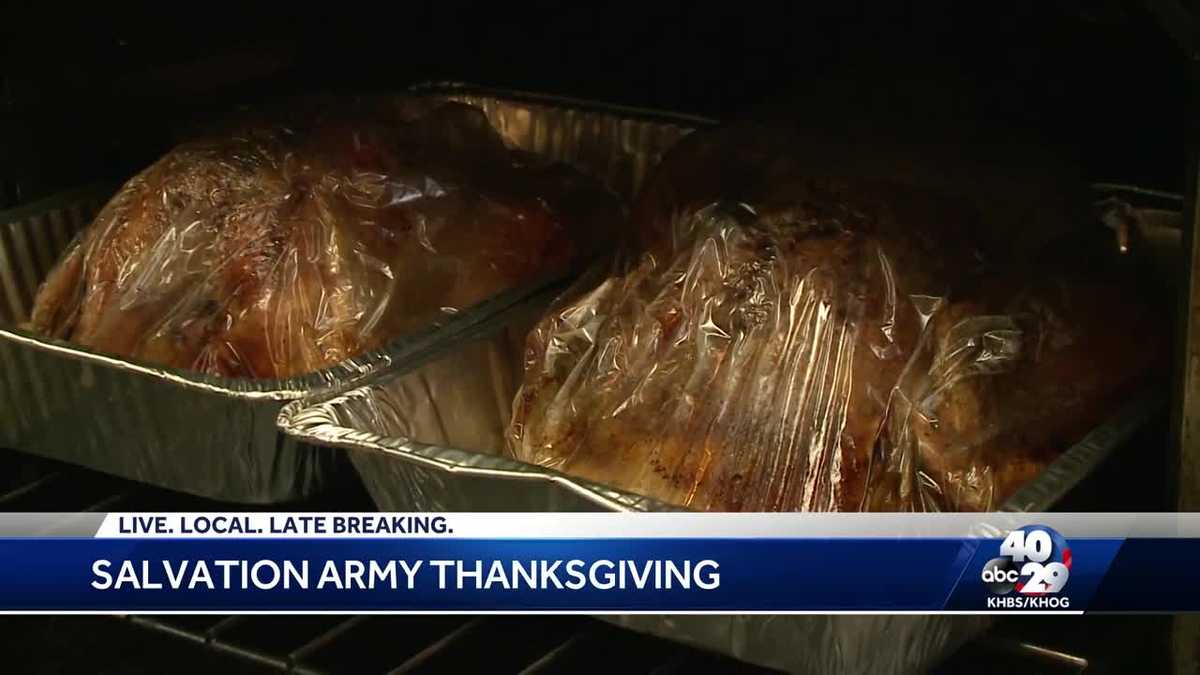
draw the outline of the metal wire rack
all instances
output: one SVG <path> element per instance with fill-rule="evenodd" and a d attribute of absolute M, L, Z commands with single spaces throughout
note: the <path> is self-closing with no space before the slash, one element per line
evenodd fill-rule
<path fill-rule="evenodd" d="M 175 639 L 181 654 L 196 653 L 196 648 L 238 667 L 226 673 L 290 673 L 312 675 L 487 672 L 491 675 L 573 673 L 599 671 L 614 673 L 722 673 L 768 675 L 770 671 L 664 640 L 640 635 L 582 616 L 516 616 L 172 615 L 125 615 L 117 618 L 129 629 L 127 639 L 135 642 L 148 633 Z M 0 511 L 194 511 L 247 510 L 246 506 L 224 504 L 158 489 L 15 452 L 0 450 Z M 963 648 L 936 672 L 955 673 L 968 669 L 976 674 L 1020 672 L 1061 675 L 1107 671 L 1072 650 L 1049 646 L 1028 636 L 1054 634 L 1061 624 L 1002 623 L 995 631 Z M 339 490 L 335 501 L 288 505 L 289 510 L 370 510 L 369 500 L 358 487 Z M 198 672 L 212 672 L 210 664 Z"/>
<path fill-rule="evenodd" d="M 125 619 L 141 627 L 174 636 L 264 666 L 264 672 L 284 672 L 305 675 L 433 673 L 485 672 L 527 675 L 589 672 L 600 662 L 606 672 L 664 675 L 675 673 L 725 673 L 749 675 L 769 675 L 773 672 L 720 656 L 632 633 L 589 619 L 573 617 L 396 617 L 266 616 L 192 617 L 130 616 Z M 946 673 L 961 672 L 964 667 L 978 673 L 1009 672 L 1016 666 L 1026 673 L 1063 675 L 1084 673 L 1090 665 L 1088 659 L 1009 636 L 990 635 L 971 645 L 938 671 Z"/>
<path fill-rule="evenodd" d="M 535 674 L 588 672 L 591 665 L 602 662 L 613 672 L 656 673 L 713 672 L 767 675 L 770 671 L 657 639 L 641 636 L 583 617 L 550 617 L 372 616 L 368 617 L 298 616 L 161 617 L 130 616 L 127 620 L 143 628 L 166 633 L 265 667 L 263 672 L 283 672 L 307 675 L 335 675 L 343 673 L 372 673 L 395 675 L 406 673 L 465 673 L 474 672 Z"/>

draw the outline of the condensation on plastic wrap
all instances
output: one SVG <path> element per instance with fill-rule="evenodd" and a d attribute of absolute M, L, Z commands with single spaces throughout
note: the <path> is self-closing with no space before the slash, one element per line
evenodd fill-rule
<path fill-rule="evenodd" d="M 980 205 L 948 193 L 872 178 L 814 178 L 800 151 L 775 137 L 773 146 L 736 136 L 724 149 L 703 138 L 667 162 L 637 208 L 642 249 L 577 289 L 547 315 L 529 336 L 522 390 L 515 401 L 509 449 L 521 460 L 682 506 L 706 510 L 975 510 L 994 507 L 1102 420 L 1158 358 L 1162 325 L 1132 291 L 1108 279 L 1095 283 L 1062 270 L 1070 259 L 1044 247 L 1045 259 L 1019 266 L 1013 255 L 970 236 L 981 222 Z M 699 156 L 716 167 L 719 180 L 696 168 Z"/>
<path fill-rule="evenodd" d="M 288 115 L 286 124 L 267 124 L 259 118 L 181 145 L 125 185 L 52 272 L 38 295 L 29 323 L 35 331 L 91 348 L 166 366 L 226 377 L 285 378 L 310 373 L 380 347 L 395 338 L 436 323 L 505 289 L 564 272 L 572 262 L 595 251 L 595 235 L 621 216 L 615 198 L 571 170 L 508 149 L 480 110 L 461 104 L 399 97 L 333 108 L 304 104 Z"/>

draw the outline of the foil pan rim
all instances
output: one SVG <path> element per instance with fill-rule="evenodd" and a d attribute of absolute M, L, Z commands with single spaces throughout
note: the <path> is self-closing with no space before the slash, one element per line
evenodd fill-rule
<path fill-rule="evenodd" d="M 41 216 L 52 210 L 84 203 L 91 199 L 107 201 L 119 187 L 122 183 L 109 181 L 102 181 L 55 192 L 31 202 L 0 211 L 0 225 L 6 225 L 31 218 Z"/>
<path fill-rule="evenodd" d="M 225 378 L 157 365 L 136 359 L 97 352 L 64 340 L 39 335 L 19 327 L 0 322 L 0 340 L 75 360 L 170 382 L 185 388 L 248 400 L 292 401 L 321 392 L 340 391 L 369 384 L 373 377 L 391 373 L 393 364 L 401 364 L 409 368 L 419 366 L 447 344 L 455 344 L 530 300 L 561 288 L 577 269 L 558 274 L 548 275 L 537 281 L 505 290 L 477 304 L 462 310 L 443 323 L 429 326 L 396 338 L 382 348 L 368 351 L 317 371 L 296 377 L 279 379 Z"/>
<path fill-rule="evenodd" d="M 283 433 L 301 441 L 335 447 L 345 451 L 382 454 L 397 461 L 411 462 L 452 474 L 464 474 L 549 483 L 563 487 L 608 510 L 621 511 L 688 511 L 648 497 L 503 456 L 427 444 L 401 437 L 390 437 L 337 424 L 331 409 L 344 402 L 371 395 L 369 387 L 360 387 L 315 403 L 310 400 L 294 400 L 280 411 L 276 423 Z M 1002 512 L 1035 512 L 1048 510 L 1101 464 L 1166 404 L 1165 398 L 1147 389 L 1133 397 L 1102 423 L 1067 449 L 995 510 Z"/>
<path fill-rule="evenodd" d="M 1034 480 L 1022 486 L 997 510 L 1005 512 L 1027 512 L 1044 511 L 1064 497 L 1074 485 L 1090 474 L 1122 444 L 1128 440 L 1158 412 L 1166 408 L 1166 398 L 1159 392 L 1147 389 L 1120 406 L 1105 422 L 1095 428 L 1048 464 Z"/>
<path fill-rule="evenodd" d="M 332 397 L 316 405 L 301 399 L 285 405 L 278 415 L 277 426 L 283 433 L 296 439 L 353 452 L 369 452 L 435 469 L 453 475 L 464 475 L 554 484 L 610 511 L 641 512 L 683 511 L 687 510 L 651 498 L 576 477 L 548 468 L 533 465 L 504 456 L 428 444 L 401 437 L 389 437 L 338 425 L 329 409 L 342 402 L 368 395 L 368 388 L 363 387 Z"/>
<path fill-rule="evenodd" d="M 683 129 L 691 129 L 697 126 L 713 126 L 720 122 L 716 119 L 692 114 L 653 108 L 623 105 L 560 95 L 495 87 L 460 81 L 447 80 L 443 81 L 424 81 L 412 85 L 405 90 L 410 94 L 453 97 L 462 96 L 495 98 L 604 114 L 609 114 L 670 125 Z"/>

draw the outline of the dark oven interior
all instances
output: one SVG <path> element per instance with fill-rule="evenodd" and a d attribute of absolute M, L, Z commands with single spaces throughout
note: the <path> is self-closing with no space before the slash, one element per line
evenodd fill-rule
<path fill-rule="evenodd" d="M 198 5 L 123 7 L 118 3 L 9 7 L 0 17 L 4 56 L 0 70 L 0 208 L 18 207 L 59 190 L 129 177 L 171 147 L 190 123 L 241 105 L 312 91 L 397 91 L 418 82 L 459 81 L 729 119 L 768 101 L 791 100 L 816 119 L 860 119 L 887 133 L 935 135 L 951 131 L 967 139 L 1010 133 L 1077 159 L 1093 179 L 1185 193 L 1191 89 L 1187 61 L 1174 33 L 1187 32 L 1174 9 L 1132 0 L 980 3 L 689 3 L 673 1 L 632 4 L 405 2 L 383 6 L 371 3 Z M 427 672 L 592 672 L 734 672 L 754 670 L 721 657 L 620 631 L 581 617 L 137 617 L 6 617 L 3 642 L 10 672 Z M 1169 619 L 1148 617 L 1090 618 L 1085 621 L 1011 620 L 962 650 L 942 671 L 1007 672 L 1122 672 L 1136 663 L 1148 672 L 1167 662 Z M 12 511 L 241 509 L 245 507 L 211 503 L 4 451 L 0 508 Z M 1080 489 L 1077 503 L 1113 510 L 1171 510 L 1168 419 L 1129 443 L 1144 460 L 1106 471 Z M 350 473 L 327 499 L 295 508 L 354 511 L 374 508 Z"/>
<path fill-rule="evenodd" d="M 561 7 L 558 3 L 485 4 L 446 2 L 286 11 L 272 4 L 169 14 L 109 5 L 56 14 L 45 8 L 8 13 L 3 88 L 5 202 L 12 204 L 103 177 L 122 178 L 157 157 L 171 145 L 181 122 L 242 104 L 295 92 L 397 90 L 416 82 L 450 80 L 729 118 L 759 103 L 785 98 L 800 101 L 815 116 L 858 116 L 888 128 L 1024 130 L 1081 158 L 1094 176 L 1181 191 L 1184 179 L 1185 59 L 1160 20 L 1143 2 L 1074 0 L 1045 3 L 1015 2 L 988 12 L 940 1 L 909 8 L 885 3 L 799 3 L 782 6 L 715 5 L 702 10 L 683 2 Z"/>

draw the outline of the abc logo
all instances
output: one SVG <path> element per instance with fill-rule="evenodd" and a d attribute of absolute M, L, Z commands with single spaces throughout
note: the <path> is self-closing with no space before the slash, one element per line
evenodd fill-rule
<path fill-rule="evenodd" d="M 1069 578 L 1072 560 L 1071 551 L 1064 538 L 1057 532 L 1045 526 L 1033 525 L 1011 531 L 999 546 L 999 556 L 986 562 L 980 574 L 981 580 L 993 594 L 1005 595 L 1015 591 L 1024 595 L 1044 595 L 1061 593 Z"/>
<path fill-rule="evenodd" d="M 1020 578 L 1020 573 L 1010 558 L 1004 557 L 999 557 L 991 560 L 985 564 L 981 573 L 981 579 L 993 593 L 1001 595 L 1010 593 L 1014 588 L 1016 583 Z"/>

